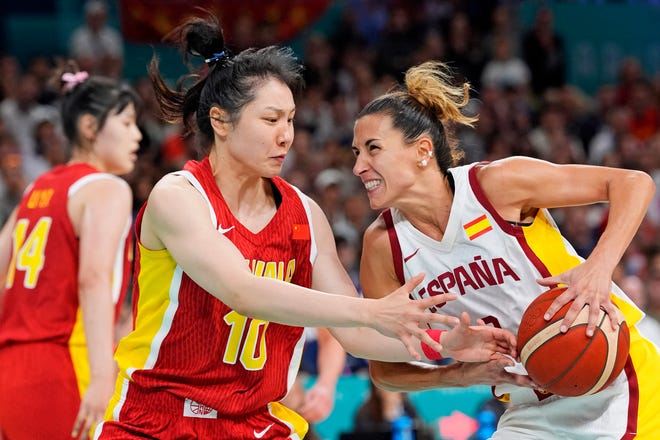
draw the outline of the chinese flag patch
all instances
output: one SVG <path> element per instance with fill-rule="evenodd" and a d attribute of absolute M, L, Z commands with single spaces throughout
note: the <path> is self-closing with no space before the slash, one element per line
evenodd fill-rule
<path fill-rule="evenodd" d="M 309 224 L 296 224 L 293 226 L 292 239 L 295 240 L 310 240 L 310 231 Z"/>

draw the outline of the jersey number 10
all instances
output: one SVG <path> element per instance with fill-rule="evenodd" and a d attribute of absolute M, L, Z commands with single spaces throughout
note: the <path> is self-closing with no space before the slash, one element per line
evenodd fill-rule
<path fill-rule="evenodd" d="M 230 332 L 223 359 L 226 364 L 234 364 L 239 360 L 246 370 L 261 370 L 264 366 L 267 356 L 265 340 L 265 332 L 269 322 L 267 321 L 249 318 L 233 311 L 224 316 L 224 320 L 230 327 Z"/>

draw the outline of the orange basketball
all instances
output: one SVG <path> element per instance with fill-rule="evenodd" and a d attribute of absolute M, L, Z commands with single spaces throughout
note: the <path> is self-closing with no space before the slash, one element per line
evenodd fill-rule
<path fill-rule="evenodd" d="M 586 337 L 589 307 L 584 307 L 566 333 L 560 333 L 560 324 L 571 305 L 572 301 L 565 305 L 548 321 L 542 317 L 555 298 L 565 291 L 567 287 L 557 287 L 541 294 L 530 304 L 522 317 L 518 332 L 518 349 L 521 360 L 532 380 L 542 389 L 561 396 L 576 396 L 594 394 L 608 386 L 621 373 L 629 354 L 630 334 L 622 313 L 617 309 L 620 325 L 618 330 L 612 330 L 608 315 L 601 309 L 593 337 Z"/>

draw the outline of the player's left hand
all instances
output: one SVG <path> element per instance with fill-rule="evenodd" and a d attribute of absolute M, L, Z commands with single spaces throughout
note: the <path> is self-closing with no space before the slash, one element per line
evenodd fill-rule
<path fill-rule="evenodd" d="M 302 405 L 297 411 L 299 414 L 309 422 L 316 423 L 323 421 L 330 415 L 334 406 L 335 397 L 334 396 L 334 391 L 323 385 L 315 384 L 305 394 Z"/>
<path fill-rule="evenodd" d="M 619 324 L 616 308 L 610 297 L 612 285 L 612 272 L 603 269 L 601 265 L 596 264 L 588 260 L 583 263 L 558 275 L 537 280 L 537 283 L 544 286 L 553 287 L 558 284 L 564 284 L 568 288 L 549 306 L 543 318 L 550 320 L 563 306 L 573 300 L 573 304 L 567 312 L 561 324 L 560 330 L 565 333 L 584 306 L 588 304 L 589 310 L 588 324 L 586 330 L 587 337 L 593 336 L 601 308 L 607 313 L 610 319 L 612 329 L 617 329 Z"/>
<path fill-rule="evenodd" d="M 486 325 L 482 320 L 478 320 L 476 326 L 470 326 L 470 316 L 464 311 L 460 317 L 460 321 L 458 325 L 449 330 L 442 333 L 440 337 L 440 342 L 443 347 L 442 355 L 446 357 L 450 357 L 456 360 L 466 362 L 484 362 L 490 360 L 494 353 L 505 353 L 515 357 L 516 355 L 516 338 L 510 331 Z"/>
<path fill-rule="evenodd" d="M 74 423 L 71 435 L 73 439 L 85 440 L 89 438 L 90 431 L 95 425 L 103 420 L 106 408 L 111 396 L 112 397 L 114 377 L 110 377 L 105 380 L 92 380 L 89 385 L 81 401 L 80 408 Z"/>

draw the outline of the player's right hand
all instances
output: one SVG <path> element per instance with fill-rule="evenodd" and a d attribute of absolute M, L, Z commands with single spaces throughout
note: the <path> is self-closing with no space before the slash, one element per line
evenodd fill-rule
<path fill-rule="evenodd" d="M 510 331 L 485 324 L 482 320 L 478 320 L 476 326 L 470 326 L 470 316 L 464 311 L 460 318 L 460 324 L 442 334 L 440 340 L 444 348 L 443 356 L 454 358 L 455 360 L 467 362 L 482 362 L 490 360 L 493 353 L 505 353 L 511 356 L 516 356 L 516 338 Z"/>

